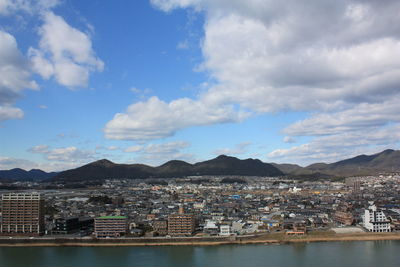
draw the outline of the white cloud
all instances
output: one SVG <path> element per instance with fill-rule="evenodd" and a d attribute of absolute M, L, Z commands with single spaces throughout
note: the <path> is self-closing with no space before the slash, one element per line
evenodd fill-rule
<path fill-rule="evenodd" d="M 137 102 L 128 107 L 126 113 L 117 113 L 112 120 L 107 123 L 104 130 L 106 138 L 121 140 L 145 140 L 163 138 L 173 135 L 176 131 L 187 127 L 213 124 L 218 123 L 239 122 L 247 115 L 243 112 L 236 112 L 232 106 L 219 106 L 209 105 L 201 101 L 197 101 L 187 98 L 183 98 L 172 101 L 169 103 L 162 101 L 156 97 L 152 97 L 144 102 Z"/>
<path fill-rule="evenodd" d="M 0 120 L 23 118 L 23 111 L 20 109 L 12 106 L 20 96 L 22 91 L 26 89 L 38 89 L 38 85 L 30 77 L 29 64 L 18 49 L 16 39 L 10 34 L 0 30 L 0 108 Z"/>
<path fill-rule="evenodd" d="M 247 153 L 248 148 L 251 144 L 251 142 L 243 142 L 238 144 L 233 148 L 226 148 L 218 149 L 213 152 L 213 154 L 220 155 L 238 155 Z"/>
<path fill-rule="evenodd" d="M 28 51 L 29 60 L 23 56 L 18 49 L 16 40 L 12 35 L 0 29 L 0 120 L 23 118 L 23 110 L 12 106 L 21 95 L 22 91 L 28 89 L 40 89 L 35 81 L 30 78 L 34 71 L 41 75 L 44 79 L 48 79 L 54 76 L 59 83 L 68 87 L 83 87 L 87 85 L 90 72 L 97 71 L 102 71 L 104 65 L 102 61 L 97 58 L 91 46 L 90 36 L 72 27 L 65 22 L 63 18 L 52 13 L 50 9 L 58 5 L 60 0 L 0 0 L 0 15 L 9 16 L 14 15 L 19 18 L 26 14 L 38 16 L 42 16 L 44 23 L 39 29 L 40 41 L 39 49 L 30 47 Z"/>
<path fill-rule="evenodd" d="M 191 146 L 189 143 L 181 141 L 172 142 L 157 144 L 149 144 L 141 146 L 133 146 L 126 149 L 125 152 L 134 152 L 136 156 L 134 158 L 134 162 L 149 164 L 154 166 L 159 165 L 171 160 L 182 160 L 190 162 L 193 162 L 194 158 L 193 154 L 185 152 L 184 150 Z"/>
<path fill-rule="evenodd" d="M 19 119 L 23 118 L 24 114 L 22 110 L 18 108 L 6 106 L 0 106 L 0 121 L 11 119 Z"/>
<path fill-rule="evenodd" d="M 177 142 L 172 142 L 160 144 L 149 144 L 143 147 L 138 151 L 138 155 L 135 159 L 135 162 L 146 163 L 154 166 L 159 165 L 171 160 L 183 160 L 189 162 L 193 162 L 194 158 L 193 154 L 187 153 L 183 151 L 191 145 L 189 143 L 180 141 L 175 141 Z"/>
<path fill-rule="evenodd" d="M 177 44 L 177 49 L 181 50 L 185 50 L 189 49 L 189 44 L 188 40 L 184 40 L 186 41 L 182 41 Z"/>
<path fill-rule="evenodd" d="M 376 153 L 388 148 L 396 148 L 399 146 L 400 134 L 400 125 L 396 125 L 380 129 L 379 127 L 371 128 L 370 131 L 355 131 L 319 137 L 314 139 L 308 143 L 286 149 L 277 149 L 268 154 L 268 159 L 281 162 L 297 162 L 301 164 L 309 164 L 322 161 L 327 162 L 332 162 L 356 156 L 360 154 L 369 154 Z"/>
<path fill-rule="evenodd" d="M 39 49 L 29 48 L 29 56 L 32 62 L 34 70 L 45 79 L 49 79 L 53 75 L 59 84 L 72 88 L 77 87 L 87 87 L 90 72 L 98 71 L 102 71 L 104 67 L 104 63 L 96 56 L 92 48 L 92 43 L 89 35 L 67 24 L 63 18 L 54 14 L 53 12 L 49 11 L 43 14 L 44 23 L 39 30 L 40 40 Z"/>
<path fill-rule="evenodd" d="M 45 154 L 49 152 L 49 146 L 47 145 L 38 145 L 33 147 L 27 150 L 30 152 L 35 153 L 41 153 Z"/>
<path fill-rule="evenodd" d="M 309 118 L 297 122 L 287 127 L 284 131 L 287 134 L 294 136 L 307 136 L 330 135 L 338 134 L 351 131 L 367 131 L 369 129 L 379 127 L 383 127 L 391 123 L 400 123 L 400 106 L 398 102 L 398 98 L 394 98 L 381 103 L 364 103 L 356 105 L 353 108 L 331 113 L 319 113 L 314 115 Z"/>
<path fill-rule="evenodd" d="M 284 143 L 292 143 L 296 142 L 295 139 L 289 136 L 285 136 L 283 140 Z"/>
<path fill-rule="evenodd" d="M 27 170 L 38 167 L 37 166 L 37 164 L 28 160 L 12 158 L 10 157 L 1 157 L 0 155 L 0 170 L 7 170 L 15 168 L 21 168 Z"/>
<path fill-rule="evenodd" d="M 51 162 L 39 163 L 24 159 L 15 158 L 9 157 L 1 157 L 0 155 L 0 170 L 7 170 L 15 168 L 20 168 L 26 170 L 36 169 L 40 169 L 47 172 L 57 171 L 61 171 L 73 168 L 80 166 L 80 164 L 75 162 L 69 162 L 61 161 L 57 162 L 53 161 Z"/>
<path fill-rule="evenodd" d="M 78 148 L 73 146 L 61 148 L 56 148 L 52 149 L 46 145 L 38 145 L 27 150 L 30 152 L 44 155 L 47 160 L 54 161 L 73 163 L 76 165 L 79 164 L 88 163 L 96 159 L 96 152 L 88 150 L 82 150 Z"/>
<path fill-rule="evenodd" d="M 314 138 L 310 143 L 295 147 L 287 152 L 298 156 L 300 160 L 317 155 L 319 150 L 323 151 L 326 145 L 321 141 L 342 140 L 335 143 L 337 147 L 334 151 L 343 149 L 346 153 L 336 152 L 342 156 L 349 153 L 352 148 L 356 151 L 370 151 L 369 140 L 374 147 L 373 140 L 360 134 L 364 131 L 382 132 L 389 125 L 399 126 L 397 101 L 400 97 L 400 34 L 396 25 L 400 25 L 400 18 L 397 13 L 400 8 L 400 1 L 387 0 L 384 5 L 378 1 L 341 0 L 327 1 L 290 0 L 286 1 L 234 0 L 152 0 L 152 4 L 164 11 L 169 12 L 177 8 L 191 8 L 204 11 L 206 19 L 202 49 L 204 60 L 200 68 L 208 72 L 217 83 L 209 88 L 201 97 L 201 101 L 209 105 L 236 104 L 255 113 L 290 111 L 308 111 L 311 117 L 295 123 L 285 129 L 285 141 L 289 141 L 295 136 L 310 136 Z M 356 135 L 360 140 L 353 145 L 342 141 L 347 140 L 348 135 Z M 285 150 L 277 150 L 270 155 L 275 156 Z M 386 141 L 386 145 L 396 145 L 393 141 Z M 328 158 L 337 158 L 330 151 Z"/>
<path fill-rule="evenodd" d="M 400 22 L 400 19 L 393 10 L 400 8 L 399 1 L 386 1 L 384 6 L 374 1 L 347 1 L 341 0 L 332 2 L 322 1 L 266 1 L 252 0 L 248 1 L 204 0 L 153 0 L 152 4 L 167 12 L 175 8 L 195 7 L 206 11 L 207 17 L 203 47 L 204 61 L 203 68 L 209 71 L 220 83 L 216 86 L 212 87 L 206 95 L 210 100 L 221 103 L 234 102 L 258 112 L 264 112 L 286 110 L 324 110 L 343 106 L 347 102 L 381 101 L 383 96 L 397 95 L 399 91 L 390 86 L 382 86 L 391 72 L 396 85 L 399 81 L 400 62 L 396 60 L 400 55 L 400 35 L 393 26 L 394 22 Z M 366 100 L 365 95 L 371 98 Z"/>
<path fill-rule="evenodd" d="M 61 2 L 58 0 L 0 0 L 0 15 L 10 15 L 16 12 L 21 11 L 32 14 L 35 13 L 47 10 L 56 6 Z"/>
<path fill-rule="evenodd" d="M 143 146 L 137 145 L 136 146 L 132 146 L 125 149 L 124 152 L 132 153 L 133 152 L 138 152 L 142 150 L 143 148 Z"/>

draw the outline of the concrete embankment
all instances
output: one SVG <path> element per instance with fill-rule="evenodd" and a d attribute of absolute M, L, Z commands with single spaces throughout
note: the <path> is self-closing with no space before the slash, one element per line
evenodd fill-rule
<path fill-rule="evenodd" d="M 54 238 L 41 237 L 37 238 L 0 238 L 0 246 L 178 246 L 197 245 L 202 246 L 234 244 L 271 244 L 309 242 L 353 241 L 365 241 L 388 240 L 400 240 L 400 233 L 368 233 L 346 234 L 330 234 L 322 233 L 299 236 L 287 236 L 283 234 L 270 234 L 224 237 L 193 237 L 171 238 L 112 238 L 108 239 L 84 238 L 64 238 L 60 237 Z"/>

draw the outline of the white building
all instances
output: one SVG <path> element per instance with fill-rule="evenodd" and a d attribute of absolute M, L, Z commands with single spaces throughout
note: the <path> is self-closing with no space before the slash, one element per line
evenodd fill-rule
<path fill-rule="evenodd" d="M 373 205 L 369 207 L 369 208 L 365 210 L 363 218 L 363 224 L 366 229 L 371 232 L 390 232 L 391 230 L 390 226 L 390 222 L 385 215 L 383 211 L 378 209 L 375 205 Z"/>
<path fill-rule="evenodd" d="M 220 234 L 218 235 L 223 236 L 227 236 L 231 235 L 230 226 L 228 225 L 220 225 Z"/>

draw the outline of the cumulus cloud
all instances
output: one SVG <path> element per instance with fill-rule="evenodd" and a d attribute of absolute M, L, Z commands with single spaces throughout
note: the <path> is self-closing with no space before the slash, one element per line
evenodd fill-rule
<path fill-rule="evenodd" d="M 107 123 L 104 130 L 106 138 L 121 140 L 145 140 L 163 138 L 173 135 L 178 130 L 193 126 L 198 126 L 219 123 L 238 122 L 247 116 L 245 112 L 236 112 L 232 106 L 225 105 L 223 106 L 207 105 L 204 101 L 198 101 L 187 98 L 183 98 L 172 101 L 168 103 L 163 101 L 156 97 L 152 97 L 145 101 L 135 103 L 128 107 L 125 113 L 117 113 L 112 120 Z"/>
<path fill-rule="evenodd" d="M 32 89 L 37 90 L 38 86 L 35 81 L 32 80 L 30 76 L 29 62 L 25 59 L 19 50 L 15 38 L 10 34 L 4 31 L 0 30 L 0 108 L 0 120 L 23 118 L 23 110 L 12 106 L 21 95 L 21 92 L 25 89 Z"/>
<path fill-rule="evenodd" d="M 38 145 L 27 150 L 30 152 L 44 155 L 47 160 L 53 161 L 73 163 L 76 165 L 79 164 L 88 163 L 96 159 L 96 152 L 88 150 L 82 150 L 74 146 L 61 148 L 56 148 L 52 149 L 46 145 Z"/>
<path fill-rule="evenodd" d="M 89 35 L 71 26 L 61 17 L 56 15 L 53 12 L 49 11 L 43 15 L 44 23 L 39 31 L 40 39 L 39 49 L 33 48 L 29 48 L 29 56 L 33 64 L 33 69 L 45 79 L 49 79 L 53 75 L 59 84 L 69 87 L 86 87 L 88 83 L 89 73 L 95 71 L 102 71 L 104 67 L 104 63 L 96 56 L 92 48 L 91 40 Z"/>
<path fill-rule="evenodd" d="M 312 116 L 287 127 L 284 131 L 286 141 L 292 140 L 292 136 L 308 136 L 315 137 L 311 143 L 293 147 L 289 152 L 302 151 L 312 158 L 319 149 L 324 149 L 325 145 L 322 141 L 336 140 L 337 150 L 344 149 L 346 153 L 337 153 L 342 156 L 351 150 L 360 151 L 370 149 L 367 141 L 374 141 L 362 135 L 362 131 L 385 132 L 387 126 L 394 123 L 398 127 L 398 108 L 395 100 L 400 98 L 400 60 L 400 39 L 399 28 L 400 18 L 397 13 L 400 8 L 400 1 L 388 0 L 383 5 L 380 1 L 366 0 L 311 1 L 305 0 L 273 1 L 205 0 L 151 0 L 152 5 L 168 13 L 177 8 L 192 8 L 203 11 L 206 15 L 202 48 L 204 61 L 199 68 L 208 72 L 217 82 L 202 95 L 202 102 L 213 105 L 234 103 L 256 114 L 268 112 L 293 111 L 307 111 Z M 347 143 L 348 135 L 355 136 L 365 142 L 360 146 Z M 284 150 L 276 150 L 270 156 L 276 156 Z M 302 160 L 307 156 L 294 152 Z"/>
<path fill-rule="evenodd" d="M 298 162 L 302 164 L 309 164 L 322 161 L 327 162 L 332 162 L 356 156 L 360 154 L 371 154 L 376 153 L 388 148 L 396 148 L 400 139 L 400 125 L 395 125 L 393 126 L 389 126 L 382 129 L 377 127 L 369 129 L 371 131 L 360 131 L 346 132 L 338 134 L 318 137 L 312 140 L 311 142 L 286 149 L 277 149 L 268 154 L 268 159 L 270 160 L 282 162 Z"/>
<path fill-rule="evenodd" d="M 18 98 L 20 98 L 23 90 L 30 89 L 38 90 L 40 86 L 30 77 L 35 72 L 41 75 L 44 79 L 55 78 L 59 84 L 69 87 L 83 87 L 87 86 L 89 76 L 90 72 L 97 71 L 101 71 L 105 64 L 96 56 L 92 48 L 90 36 L 72 27 L 65 22 L 63 18 L 54 14 L 51 9 L 59 4 L 60 0 L 0 0 L 0 16 L 15 16 L 21 19 L 23 14 L 21 13 L 42 17 L 43 23 L 39 30 L 40 41 L 39 49 L 30 47 L 28 51 L 28 59 L 18 50 L 17 42 L 11 34 L 0 29 L 0 120 L 15 119 L 23 118 L 23 111 L 13 106 Z"/>
<path fill-rule="evenodd" d="M 400 19 L 393 10 L 398 10 L 400 5 L 399 1 L 386 1 L 384 5 L 380 5 L 375 1 L 293 1 L 233 1 L 217 0 L 213 1 L 167 0 L 153 0 L 153 5 L 168 11 L 175 8 L 190 7 L 200 8 L 207 13 L 203 46 L 204 61 L 202 67 L 210 72 L 219 83 L 209 89 L 206 95 L 210 102 L 224 103 L 229 102 L 238 103 L 257 112 L 265 112 L 287 110 L 322 110 L 342 108 L 348 103 L 377 102 L 389 96 L 397 95 L 398 91 L 400 63 L 397 59 L 400 54 L 400 36 L 393 21 L 400 22 Z"/>
<path fill-rule="evenodd" d="M 190 146 L 190 144 L 186 142 L 180 141 L 171 142 L 158 144 L 151 143 L 146 145 L 130 146 L 124 151 L 130 153 L 135 153 L 134 161 L 137 162 L 144 163 L 152 165 L 159 165 L 164 163 L 170 160 L 184 160 L 190 162 L 194 161 L 194 155 L 190 153 L 186 153 L 184 150 Z"/>
<path fill-rule="evenodd" d="M 390 123 L 396 123 L 400 122 L 400 106 L 397 98 L 394 99 L 390 99 L 381 103 L 362 103 L 357 105 L 352 108 L 337 112 L 329 113 L 322 113 L 316 114 L 311 117 L 295 123 L 287 127 L 284 131 L 286 133 L 293 136 L 313 136 L 338 134 L 343 132 L 356 131 L 365 131 L 379 127 L 387 126 Z"/>

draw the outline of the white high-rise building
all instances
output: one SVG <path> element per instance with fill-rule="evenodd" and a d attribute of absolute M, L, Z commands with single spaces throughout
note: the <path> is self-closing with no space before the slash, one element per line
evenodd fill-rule
<path fill-rule="evenodd" d="M 383 211 L 379 209 L 374 205 L 372 205 L 367 209 L 365 210 L 363 218 L 363 224 L 366 229 L 371 232 L 389 232 L 391 231 L 390 224 L 390 220 L 388 220 Z"/>

